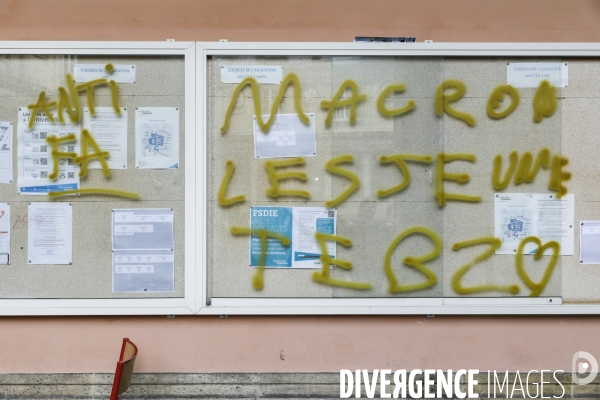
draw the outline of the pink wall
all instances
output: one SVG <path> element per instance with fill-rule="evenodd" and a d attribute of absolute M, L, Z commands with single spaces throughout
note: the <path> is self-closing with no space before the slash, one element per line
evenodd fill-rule
<path fill-rule="evenodd" d="M 597 336 L 599 319 L 595 317 L 375 317 L 230 317 L 226 319 L 211 317 L 93 317 L 3 318 L 0 322 L 0 372 L 113 372 L 122 337 L 129 337 L 139 346 L 140 354 L 135 366 L 137 372 L 245 372 L 338 371 L 342 369 L 398 369 L 431 368 L 452 369 L 469 368 L 505 370 L 558 369 L 570 371 L 572 354 L 582 349 L 600 357 L 600 344 Z M 279 357 L 283 350 L 284 360 Z"/>
<path fill-rule="evenodd" d="M 113 372 L 122 337 L 128 336 L 139 345 L 140 353 L 136 367 L 138 372 L 202 372 L 337 371 L 341 368 L 470 368 L 508 370 L 551 369 L 570 370 L 571 355 L 576 351 L 585 350 L 600 357 L 600 345 L 597 336 L 600 318 L 596 317 L 351 317 L 233 317 L 226 319 L 211 317 L 70 317 L 0 318 L 0 372 Z M 355 35 L 417 36 L 418 40 L 451 41 L 542 41 L 585 42 L 600 41 L 600 2 L 593 0 L 509 0 L 497 2 L 474 0 L 285 0 L 203 0 L 108 0 L 96 1 L 62 0 L 0 0 L 0 40 L 145 40 L 214 41 L 221 38 L 248 41 L 351 41 Z M 283 349 L 285 360 L 279 359 Z"/>
<path fill-rule="evenodd" d="M 223 37 L 231 41 L 351 41 L 354 36 L 417 36 L 418 40 L 431 39 L 436 41 L 467 42 L 480 41 L 587 42 L 600 40 L 600 2 L 593 0 L 504 0 L 495 2 L 472 0 L 261 0 L 110 0 L 94 1 L 72 0 L 1 0 L 0 7 L 1 36 L 3 40 L 162 40 L 172 38 L 182 41 L 215 41 Z"/>

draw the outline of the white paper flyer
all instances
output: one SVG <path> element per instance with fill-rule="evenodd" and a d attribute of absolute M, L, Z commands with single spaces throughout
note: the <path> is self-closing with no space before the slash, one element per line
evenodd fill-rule
<path fill-rule="evenodd" d="M 560 255 L 574 255 L 574 194 L 569 194 L 560 199 L 551 194 L 496 193 L 495 198 L 495 235 L 502 240 L 502 245 L 495 254 L 515 254 L 522 239 L 529 236 L 538 237 L 543 244 L 549 241 L 558 241 L 560 245 Z M 535 243 L 528 243 L 525 247 L 523 254 L 534 254 L 538 248 Z"/>
<path fill-rule="evenodd" d="M 135 136 L 136 134 L 136 168 L 145 169 L 161 169 L 178 168 L 179 162 L 179 108 L 171 107 L 136 107 Z"/>
<path fill-rule="evenodd" d="M 112 107 L 95 107 L 95 115 L 91 117 L 88 107 L 83 107 L 83 127 L 89 131 L 100 148 L 111 155 L 106 159 L 109 169 L 127 169 L 127 118 L 128 120 L 127 108 L 121 108 L 121 115 L 116 114 Z M 89 162 L 88 169 L 102 169 L 100 161 L 96 159 Z"/>
<path fill-rule="evenodd" d="M 174 256 L 173 209 L 114 209 L 112 215 L 113 282 L 113 293 L 154 292 L 174 292 Z"/>
<path fill-rule="evenodd" d="M 13 182 L 13 122 L 0 122 L 0 183 L 5 184 L 9 184 Z"/>
<path fill-rule="evenodd" d="M 580 222 L 580 264 L 600 264 L 600 221 L 594 220 L 585 220 Z"/>
<path fill-rule="evenodd" d="M 310 122 L 307 126 L 299 119 L 298 114 L 276 114 L 275 120 L 268 133 L 263 133 L 257 122 L 256 116 L 254 116 L 253 121 L 255 145 L 255 158 L 274 158 L 285 157 L 316 156 L 315 118 L 313 113 L 307 114 Z M 262 115 L 263 121 L 267 121 L 270 115 Z"/>
<path fill-rule="evenodd" d="M 28 229 L 28 264 L 46 264 L 50 265 L 59 264 L 72 264 L 73 229 L 72 204 L 65 202 L 31 202 L 28 207 L 28 214 L 29 218 Z"/>
<path fill-rule="evenodd" d="M 10 203 L 0 203 L 0 264 L 10 264 Z"/>

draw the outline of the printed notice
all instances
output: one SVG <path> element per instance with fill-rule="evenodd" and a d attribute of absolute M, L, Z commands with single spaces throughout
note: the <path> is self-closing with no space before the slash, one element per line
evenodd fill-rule
<path fill-rule="evenodd" d="M 529 236 L 538 237 L 543 244 L 550 241 L 556 241 L 560 243 L 560 255 L 574 255 L 574 194 L 569 194 L 558 200 L 555 195 L 545 194 L 515 194 L 497 193 L 495 199 L 495 235 L 502 240 L 502 245 L 495 254 L 515 254 L 522 239 Z M 534 254 L 538 248 L 535 243 L 528 243 L 524 249 L 523 254 Z"/>
<path fill-rule="evenodd" d="M 144 292 L 174 292 L 174 256 L 173 209 L 114 209 L 112 215 L 113 233 L 112 237 L 113 259 L 113 293 Z"/>
<path fill-rule="evenodd" d="M 306 126 L 300 119 L 297 114 L 276 114 L 275 120 L 268 133 L 262 132 L 257 122 L 256 115 L 253 120 L 255 145 L 255 158 L 262 158 L 294 157 L 303 156 L 316 156 L 315 118 L 313 113 L 308 113 L 310 124 Z M 270 115 L 262 115 L 263 121 L 267 121 Z"/>
<path fill-rule="evenodd" d="M 83 128 L 88 129 L 101 149 L 109 153 L 109 157 L 106 159 L 109 169 L 127 169 L 127 108 L 121 108 L 121 115 L 116 114 L 112 107 L 95 107 L 95 116 L 90 115 L 88 107 L 84 107 L 83 120 Z M 88 163 L 88 169 L 103 169 L 99 160 L 95 159 Z"/>
<path fill-rule="evenodd" d="M 113 293 L 152 292 L 174 292 L 174 252 L 170 250 L 139 251 L 131 250 L 115 250 L 113 253 Z"/>
<path fill-rule="evenodd" d="M 29 204 L 28 209 L 29 220 L 28 227 L 28 260 L 29 264 L 70 264 L 72 261 L 72 243 L 73 239 L 72 228 L 72 207 L 70 203 L 62 202 L 34 202 Z"/>
<path fill-rule="evenodd" d="M 166 208 L 164 209 L 117 209 L 113 210 L 113 233 L 112 246 L 113 250 L 132 250 L 173 249 L 173 210 Z"/>
<path fill-rule="evenodd" d="M 287 237 L 292 244 L 285 246 L 277 238 L 268 238 L 265 268 L 321 268 L 320 258 L 321 254 L 321 248 L 315 237 L 316 232 L 335 235 L 337 218 L 337 211 L 319 207 L 299 207 L 255 206 L 250 209 L 250 223 L 251 229 L 263 229 Z M 250 265 L 254 267 L 258 266 L 261 253 L 261 243 L 259 235 L 253 233 L 250 238 Z M 326 242 L 329 255 L 334 259 L 336 254 L 335 242 Z"/>
<path fill-rule="evenodd" d="M 5 184 L 13 183 L 13 158 L 12 154 L 13 144 L 13 122 L 0 122 L 0 183 Z"/>
<path fill-rule="evenodd" d="M 221 83 L 230 83 L 237 84 L 248 78 L 253 78 L 260 84 L 280 84 L 282 81 L 282 66 L 272 66 L 250 65 L 243 66 L 237 65 L 228 65 L 226 66 L 221 66 Z"/>
<path fill-rule="evenodd" d="M 157 169 L 178 168 L 179 160 L 179 108 L 169 107 L 136 107 L 135 133 L 136 137 L 136 168 L 145 169 Z"/>
<path fill-rule="evenodd" d="M 135 69 L 135 65 L 127 64 L 114 64 L 114 69 L 110 74 L 105 68 L 106 64 L 74 64 L 73 69 L 73 76 L 76 83 L 83 83 L 99 79 L 113 80 L 117 83 L 135 83 L 136 79 Z"/>
<path fill-rule="evenodd" d="M 556 87 L 567 87 L 568 83 L 568 63 L 509 63 L 507 66 L 507 84 L 519 88 L 537 88 L 542 81 L 546 80 Z"/>
<path fill-rule="evenodd" d="M 19 118 L 18 125 L 18 189 L 20 194 L 39 195 L 46 195 L 50 192 L 58 192 L 79 189 L 80 184 L 79 175 L 79 167 L 72 159 L 60 158 L 56 179 L 52 180 L 48 178 L 53 171 L 52 148 L 46 139 L 52 136 L 60 139 L 72 133 L 79 139 L 80 126 L 53 122 L 42 112 L 38 113 L 35 117 L 35 123 L 32 130 L 28 128 L 31 112 L 26 106 L 18 109 Z M 77 152 L 80 146 L 76 145 L 76 141 L 58 143 L 58 152 Z M 57 120 L 57 113 L 52 113 L 54 119 Z"/>
<path fill-rule="evenodd" d="M 10 203 L 0 203 L 0 264 L 10 264 Z"/>
<path fill-rule="evenodd" d="M 600 264 L 600 221 L 584 220 L 586 221 L 580 221 L 580 264 Z"/>

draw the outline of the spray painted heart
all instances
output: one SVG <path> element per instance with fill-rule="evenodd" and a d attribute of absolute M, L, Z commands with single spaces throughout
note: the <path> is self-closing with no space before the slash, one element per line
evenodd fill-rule
<path fill-rule="evenodd" d="M 516 256 L 516 267 L 518 275 L 521 278 L 528 288 L 532 290 L 530 296 L 535 297 L 539 296 L 547 284 L 557 262 L 560 251 L 560 244 L 554 240 L 542 245 L 540 239 L 534 236 L 530 236 L 523 239 L 520 244 Z M 523 265 L 523 252 L 525 245 L 530 242 L 535 242 L 538 247 L 535 253 L 534 259 L 539 261 L 546 249 L 551 248 L 553 252 L 548 265 L 540 282 L 538 283 L 534 282 L 527 273 Z"/>

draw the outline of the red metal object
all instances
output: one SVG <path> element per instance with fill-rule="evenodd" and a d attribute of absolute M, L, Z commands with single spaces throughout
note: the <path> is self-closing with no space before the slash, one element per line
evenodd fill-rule
<path fill-rule="evenodd" d="M 130 384 L 136 357 L 138 353 L 137 346 L 127 338 L 124 337 L 119 359 L 117 363 L 110 400 L 119 400 L 119 396 L 127 390 Z"/>

